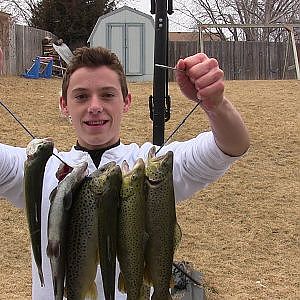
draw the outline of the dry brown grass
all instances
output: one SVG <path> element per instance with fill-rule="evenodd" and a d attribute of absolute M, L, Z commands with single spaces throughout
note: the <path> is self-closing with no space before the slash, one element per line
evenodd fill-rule
<path fill-rule="evenodd" d="M 226 94 L 241 112 L 249 129 L 251 137 L 251 148 L 245 157 L 234 165 L 224 177 L 190 199 L 178 205 L 177 214 L 183 233 L 182 242 L 175 259 L 189 261 L 204 274 L 207 299 L 300 299 L 299 229 L 299 124 L 300 81 L 238 81 L 226 83 Z M 0 99 L 4 101 L 37 136 L 50 136 L 55 139 L 56 147 L 61 150 L 68 150 L 74 143 L 75 137 L 68 123 L 59 116 L 57 101 L 61 83 L 59 79 L 47 80 L 30 80 L 14 77 L 0 77 Z M 14 207 L 6 201 L 1 201 L 0 228 L 1 241 L 0 246 L 0 299 L 30 299 L 31 289 L 31 275 L 29 241 L 24 212 Z M 125 117 L 122 132 L 122 141 L 141 143 L 152 140 L 152 124 L 149 119 L 148 106 L 148 97 L 151 92 L 151 83 L 131 83 L 130 88 L 133 95 L 133 105 L 131 111 Z M 31 137 L 1 108 L 1 142 L 25 147 Z M 194 105 L 182 98 L 176 86 L 172 83 L 169 90 L 172 97 L 172 118 L 166 125 L 166 137 Z M 175 136 L 177 140 L 187 139 L 208 128 L 208 122 L 199 108 L 188 120 Z"/>

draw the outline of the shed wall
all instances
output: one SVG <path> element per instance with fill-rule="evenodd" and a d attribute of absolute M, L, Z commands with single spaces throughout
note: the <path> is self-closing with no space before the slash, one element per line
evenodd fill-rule
<path fill-rule="evenodd" d="M 109 48 L 109 37 L 108 26 L 111 24 L 144 24 L 144 46 L 144 69 L 142 75 L 127 75 L 127 79 L 130 81 L 147 81 L 152 80 L 153 74 L 154 50 L 154 26 L 152 22 L 147 18 L 137 13 L 127 10 L 122 10 L 122 11 L 108 16 L 101 19 L 99 23 L 96 24 L 96 27 L 94 32 L 90 39 L 90 46 L 92 47 L 101 46 Z M 130 35 L 130 39 L 133 38 L 140 38 L 134 35 Z M 130 43 L 135 44 L 135 41 L 127 41 L 130 47 Z M 116 38 L 120 41 L 120 35 Z M 114 39 L 113 35 L 110 39 Z M 114 41 L 115 43 L 118 41 Z M 123 42 L 119 41 L 121 43 Z"/>

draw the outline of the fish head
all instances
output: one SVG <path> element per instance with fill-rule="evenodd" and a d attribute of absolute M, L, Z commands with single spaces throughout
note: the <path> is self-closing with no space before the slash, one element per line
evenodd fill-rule
<path fill-rule="evenodd" d="M 156 157 L 155 155 L 155 151 L 151 148 L 148 155 L 147 165 L 146 166 L 145 173 L 148 180 L 155 184 L 155 183 L 159 183 L 164 180 L 167 176 L 167 175 L 171 173 L 173 168 L 173 152 L 169 150 L 166 154 Z"/>
<path fill-rule="evenodd" d="M 123 197 L 127 197 L 125 196 L 134 193 L 134 189 L 137 188 L 144 183 L 145 173 L 145 164 L 144 162 L 140 157 L 135 163 L 132 169 L 130 171 L 128 163 L 124 160 L 121 167 L 122 173 L 122 191 Z"/>
<path fill-rule="evenodd" d="M 102 194 L 108 192 L 113 184 L 117 183 L 117 178 L 121 178 L 121 170 L 119 166 L 114 162 L 109 162 L 94 172 L 93 172 L 91 176 L 93 179 L 94 183 L 93 190 L 95 194 Z"/>
<path fill-rule="evenodd" d="M 28 159 L 34 159 L 35 157 L 50 156 L 51 156 L 52 152 L 53 152 L 54 144 L 53 140 L 49 138 L 44 138 L 40 139 L 38 138 L 34 138 L 34 139 L 30 141 L 26 148 L 26 152 Z"/>

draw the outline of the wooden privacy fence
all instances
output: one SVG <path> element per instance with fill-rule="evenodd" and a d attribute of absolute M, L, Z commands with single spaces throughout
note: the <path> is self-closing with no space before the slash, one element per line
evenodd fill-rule
<path fill-rule="evenodd" d="M 210 57 L 215 57 L 218 61 L 225 74 L 226 80 L 242 80 L 247 79 L 251 80 L 276 79 L 296 79 L 295 65 L 292 50 L 292 45 L 289 43 L 277 42 L 253 42 L 213 41 L 204 41 L 204 52 Z M 23 74 L 25 70 L 30 68 L 35 57 L 42 54 L 42 39 L 47 36 L 55 37 L 52 33 L 42 30 L 26 26 L 18 25 L 10 21 L 9 15 L 0 13 L 0 45 L 4 52 L 4 67 L 3 74 L 12 75 L 19 75 Z M 190 41 L 184 42 L 178 41 L 176 42 L 169 42 L 169 65 L 174 66 L 179 58 L 188 56 L 197 53 L 199 48 L 197 41 Z M 174 81 L 174 73 L 169 71 L 169 79 Z M 298 58 L 300 50 L 300 44 L 297 44 Z"/>
<path fill-rule="evenodd" d="M 1 24 L 1 28 L 6 29 L 1 31 L 0 40 L 0 45 L 4 52 L 4 67 L 3 74 L 8 75 L 20 75 L 24 73 L 25 69 L 29 69 L 32 64 L 32 60 L 37 56 L 42 55 L 42 41 L 46 36 L 55 37 L 52 33 L 42 30 L 27 26 L 19 25 L 15 24 L 8 19 L 7 19 Z"/>
<path fill-rule="evenodd" d="M 277 79 L 296 79 L 296 75 L 294 59 L 291 44 L 280 42 L 253 42 L 249 41 L 245 42 L 217 41 L 204 41 L 204 52 L 210 57 L 216 58 L 224 72 L 226 80 L 254 80 Z M 192 41 L 188 42 L 169 42 L 169 65 L 174 66 L 179 58 L 188 56 L 200 52 L 197 41 Z M 174 76 L 173 72 L 169 72 L 169 77 L 170 81 L 174 81 Z M 297 44 L 298 54 L 300 50 L 300 44 Z"/>

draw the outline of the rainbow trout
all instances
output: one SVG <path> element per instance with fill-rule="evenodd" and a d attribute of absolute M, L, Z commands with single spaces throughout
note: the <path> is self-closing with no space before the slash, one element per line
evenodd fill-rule
<path fill-rule="evenodd" d="M 173 184 L 173 152 L 169 151 L 164 155 L 159 157 L 155 157 L 155 147 L 152 147 L 149 152 L 145 171 L 146 177 L 146 230 L 149 235 L 145 252 L 146 270 L 149 278 L 148 280 L 153 284 L 154 292 L 151 298 L 153 300 L 167 300 L 172 299 L 169 290 L 172 274 L 172 266 L 175 247 L 179 242 L 181 237 L 181 232 L 176 220 L 175 200 Z"/>
<path fill-rule="evenodd" d="M 118 248 L 117 253 L 121 271 L 119 278 L 118 287 L 120 291 L 127 293 L 127 300 L 135 300 L 140 299 L 144 272 L 144 251 L 146 239 L 145 228 L 145 195 L 144 191 L 145 173 L 145 165 L 143 159 L 138 159 L 130 172 L 127 161 L 122 162 L 122 185 L 120 193 L 120 202 L 118 232 Z"/>
<path fill-rule="evenodd" d="M 98 177 L 101 182 L 103 187 L 100 194 L 95 192 L 98 205 L 98 241 L 100 264 L 103 284 L 105 299 L 108 300 L 115 300 L 115 287 L 116 265 L 117 238 L 117 234 L 119 198 L 119 194 L 122 181 L 122 175 L 120 167 L 115 164 L 111 164 L 106 171 Z"/>
<path fill-rule="evenodd" d="M 72 169 L 62 163 L 57 172 L 57 178 L 61 180 L 57 186 L 50 195 L 50 208 L 48 216 L 48 238 L 47 255 L 50 259 L 52 273 L 53 287 L 55 300 L 62 300 L 64 293 L 65 268 L 66 260 L 66 231 L 74 193 L 79 185 L 85 177 L 88 164 L 87 162 L 83 162 Z"/>
<path fill-rule="evenodd" d="M 98 244 L 99 240 L 98 229 L 98 205 L 102 197 L 107 197 L 107 193 L 110 193 L 111 183 L 110 174 L 115 172 L 116 166 L 115 162 L 111 162 L 100 168 L 84 179 L 74 200 L 70 216 L 68 230 L 67 263 L 66 280 L 67 300 L 82 300 L 89 296 L 92 300 L 97 298 L 97 292 L 95 283 L 95 279 L 99 257 L 99 250 Z M 106 257 L 101 257 L 101 259 L 106 260 Z M 106 218 L 111 218 L 111 216 L 106 216 Z M 111 255 L 111 251 L 107 252 Z M 109 221 L 114 223 L 114 220 Z M 107 245 L 105 240 L 104 244 Z"/>
<path fill-rule="evenodd" d="M 41 238 L 41 214 L 42 192 L 45 167 L 48 160 L 53 152 L 54 144 L 52 140 L 48 138 L 42 139 L 33 139 L 28 145 L 26 149 L 27 159 L 24 164 L 24 190 L 26 205 L 26 213 L 34 259 L 37 266 L 39 276 L 41 284 L 41 286 L 44 286 L 44 281 L 42 267 Z"/>

